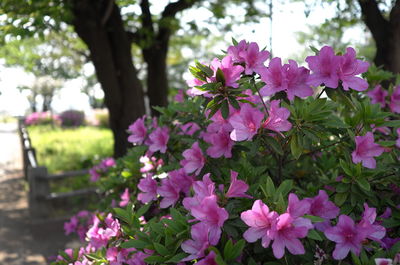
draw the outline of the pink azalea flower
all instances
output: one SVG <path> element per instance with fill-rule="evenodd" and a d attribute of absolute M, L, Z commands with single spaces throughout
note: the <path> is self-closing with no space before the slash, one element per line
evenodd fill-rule
<path fill-rule="evenodd" d="M 155 152 L 160 151 L 161 153 L 165 153 L 167 149 L 167 145 L 169 138 L 169 129 L 166 127 L 157 127 L 149 136 L 149 138 L 146 143 L 149 147 L 150 152 Z"/>
<path fill-rule="evenodd" d="M 215 195 L 215 184 L 210 178 L 210 173 L 204 175 L 202 181 L 195 181 L 193 185 L 193 189 L 195 194 L 194 197 L 188 197 L 184 198 L 183 203 L 184 207 L 188 210 L 190 211 L 192 207 L 197 206 L 201 203 L 204 198 Z"/>
<path fill-rule="evenodd" d="M 205 253 L 204 252 L 210 245 L 208 237 L 209 233 L 209 229 L 207 225 L 201 222 L 196 224 L 191 227 L 191 235 L 192 239 L 187 240 L 183 242 L 181 246 L 182 250 L 190 255 L 182 260 L 183 261 L 189 261 L 194 259 L 198 259 L 204 257 Z"/>
<path fill-rule="evenodd" d="M 129 126 L 128 131 L 132 134 L 128 137 L 128 141 L 135 144 L 142 144 L 146 136 L 147 132 L 144 121 L 144 117 L 136 120 L 133 124 Z"/>
<path fill-rule="evenodd" d="M 196 123 L 192 122 L 188 122 L 188 123 L 179 126 L 183 134 L 186 135 L 192 136 L 194 133 L 201 129 Z M 181 134 L 180 132 L 179 134 Z"/>
<path fill-rule="evenodd" d="M 358 226 L 362 227 L 365 231 L 369 231 L 366 237 L 372 240 L 380 242 L 380 240 L 384 237 L 386 233 L 386 229 L 384 227 L 380 225 L 375 222 L 377 214 L 376 213 L 376 208 L 370 208 L 367 203 L 364 203 L 364 211 L 362 216 L 362 220 L 359 222 Z"/>
<path fill-rule="evenodd" d="M 333 202 L 329 201 L 329 197 L 327 193 L 323 190 L 320 190 L 318 195 L 316 197 L 308 199 L 310 202 L 310 209 L 309 214 L 320 217 L 326 219 L 332 219 L 336 218 L 339 214 L 340 209 L 336 206 Z"/>
<path fill-rule="evenodd" d="M 192 97 L 197 96 L 198 96 L 202 95 L 207 96 L 208 93 L 205 91 L 201 90 L 195 87 L 197 86 L 201 86 L 205 84 L 206 84 L 206 82 L 199 80 L 195 78 L 186 81 L 187 85 L 191 88 L 188 90 L 187 91 L 187 95 Z"/>
<path fill-rule="evenodd" d="M 146 178 L 142 178 L 139 182 L 138 187 L 141 192 L 138 195 L 137 199 L 143 203 L 147 203 L 153 200 L 156 200 L 157 196 L 157 183 L 149 174 Z"/>
<path fill-rule="evenodd" d="M 217 265 L 219 264 L 215 261 L 216 255 L 213 251 L 209 251 L 211 252 L 203 259 L 195 263 L 194 265 Z"/>
<path fill-rule="evenodd" d="M 226 56 L 220 61 L 219 59 L 215 58 L 211 63 L 211 68 L 214 72 L 214 77 L 211 78 L 211 81 L 215 82 L 216 80 L 216 73 L 219 67 L 219 69 L 223 72 L 225 80 L 225 86 L 230 87 L 237 88 L 239 84 L 235 82 L 239 80 L 240 76 L 244 69 L 242 66 L 238 65 L 234 65 L 234 63 L 231 56 Z"/>
<path fill-rule="evenodd" d="M 122 194 L 121 193 L 121 197 L 120 195 L 121 200 L 119 204 L 120 207 L 124 207 L 129 204 L 130 199 L 129 190 L 127 187 Z"/>
<path fill-rule="evenodd" d="M 240 197 L 245 198 L 252 198 L 252 196 L 245 194 L 249 187 L 243 180 L 237 180 L 238 173 L 232 170 L 231 171 L 231 183 L 229 188 L 225 196 L 228 198 Z"/>
<path fill-rule="evenodd" d="M 291 129 L 292 125 L 291 124 L 287 119 L 288 119 L 290 115 L 290 111 L 288 109 L 281 107 L 279 107 L 280 101 L 278 100 L 274 100 L 270 102 L 269 116 L 263 124 L 263 127 L 270 130 L 277 132 L 287 131 Z"/>
<path fill-rule="evenodd" d="M 113 237 L 115 237 L 119 235 L 120 231 L 120 225 L 117 219 L 113 219 L 111 214 L 112 213 L 108 214 L 104 221 L 105 228 L 101 224 L 100 220 L 96 217 L 95 217 L 93 225 L 89 230 L 87 233 L 87 237 L 88 237 L 92 246 L 97 249 L 107 245 L 108 241 Z"/>
<path fill-rule="evenodd" d="M 172 205 L 176 203 L 177 200 L 178 202 L 179 196 L 179 187 L 178 187 L 168 178 L 163 178 L 162 181 L 161 186 L 157 189 L 157 193 L 161 195 L 163 198 L 160 203 L 160 207 L 163 208 L 167 208 Z"/>
<path fill-rule="evenodd" d="M 227 50 L 227 54 L 232 57 L 232 60 L 236 63 L 242 63 L 244 62 L 244 58 L 241 55 L 242 52 L 245 52 L 248 46 L 247 42 L 245 40 L 241 40 L 236 46 L 229 46 Z"/>
<path fill-rule="evenodd" d="M 184 102 L 184 94 L 182 89 L 179 89 L 177 94 L 175 95 L 174 99 L 175 101 L 180 103 Z"/>
<path fill-rule="evenodd" d="M 232 155 L 231 151 L 234 144 L 234 143 L 230 138 L 230 137 L 229 133 L 222 131 L 214 133 L 212 133 L 208 134 L 207 136 L 203 137 L 205 141 L 211 144 L 211 146 L 207 149 L 206 154 L 213 158 L 218 158 L 222 156 L 226 157 L 231 159 Z"/>
<path fill-rule="evenodd" d="M 398 137 L 398 139 L 396 141 L 396 145 L 399 149 L 400 147 L 400 128 L 397 128 L 396 130 Z"/>
<path fill-rule="evenodd" d="M 310 228 L 308 225 L 303 225 L 305 220 L 310 220 L 303 218 L 294 218 L 288 213 L 284 213 L 278 217 L 276 225 L 270 234 L 274 241 L 272 245 L 273 252 L 275 257 L 279 259 L 283 257 L 286 248 L 294 255 L 299 255 L 305 253 L 304 247 L 299 239 L 306 237 Z M 300 225 L 296 224 L 297 219 L 301 219 Z"/>
<path fill-rule="evenodd" d="M 394 91 L 391 96 L 391 101 L 389 105 L 390 108 L 393 113 L 400 113 L 400 86 L 396 86 L 394 89 Z"/>
<path fill-rule="evenodd" d="M 365 234 L 359 227 L 355 225 L 354 221 L 347 215 L 339 215 L 339 221 L 335 227 L 330 227 L 324 231 L 326 237 L 330 240 L 336 242 L 336 246 L 333 254 L 333 258 L 337 260 L 343 260 L 348 254 L 351 250 L 354 254 L 359 255 L 362 247 L 362 242 L 365 238 Z"/>
<path fill-rule="evenodd" d="M 386 105 L 386 100 L 384 99 L 388 96 L 388 92 L 385 90 L 379 85 L 376 85 L 374 89 L 368 92 L 367 95 L 370 97 L 372 105 L 373 104 L 377 104 L 379 103 L 383 109 Z"/>
<path fill-rule="evenodd" d="M 245 75 L 250 75 L 254 73 L 252 72 L 257 72 L 264 67 L 264 62 L 269 58 L 270 54 L 268 51 L 259 51 L 259 47 L 257 43 L 253 42 L 249 43 L 246 50 L 243 50 L 239 51 L 239 55 L 243 60 L 245 64 Z"/>
<path fill-rule="evenodd" d="M 375 157 L 379 156 L 383 153 L 384 149 L 384 148 L 374 142 L 374 137 L 372 133 L 371 132 L 367 132 L 364 136 L 356 136 L 355 138 L 356 146 L 356 150 L 352 152 L 352 160 L 354 164 L 361 162 L 363 166 L 372 169 L 376 168 L 376 162 L 374 158 Z"/>
<path fill-rule="evenodd" d="M 303 98 L 313 95 L 313 90 L 308 83 L 309 74 L 309 70 L 304 67 L 298 67 L 298 64 L 293 60 L 289 60 L 289 64 L 284 64 L 282 67 L 281 58 L 273 58 L 270 63 L 268 68 L 264 68 L 260 71 L 261 79 L 267 84 L 261 89 L 260 93 L 264 96 L 270 96 L 280 91 L 285 91 L 289 100 L 291 101 L 295 99 L 293 98 L 296 96 Z"/>
<path fill-rule="evenodd" d="M 181 161 L 180 160 L 181 167 L 182 165 L 185 171 L 185 172 L 189 174 L 194 172 L 196 176 L 197 175 L 198 175 L 205 164 L 205 159 L 197 141 L 191 147 L 190 149 L 186 149 L 182 154 L 185 159 Z"/>
<path fill-rule="evenodd" d="M 375 260 L 375 264 L 378 265 L 391 265 L 393 264 L 393 260 L 392 259 L 380 258 L 376 258 Z"/>
<path fill-rule="evenodd" d="M 208 226 L 209 228 L 209 240 L 210 244 L 215 245 L 217 244 L 220 238 L 221 234 L 221 229 L 225 221 L 228 219 L 229 215 L 227 211 L 223 208 L 220 208 L 217 203 L 217 196 L 213 195 L 204 198 L 198 206 L 192 206 L 190 210 L 191 215 Z"/>
<path fill-rule="evenodd" d="M 356 59 L 356 53 L 354 49 L 350 47 L 348 47 L 345 54 L 340 57 L 340 61 L 338 71 L 338 75 L 340 80 L 342 81 L 343 89 L 347 90 L 351 88 L 358 91 L 363 91 L 367 89 L 368 85 L 367 81 L 361 78 L 355 76 L 367 71 L 370 63 L 360 60 Z"/>
<path fill-rule="evenodd" d="M 281 215 L 277 219 L 276 224 L 271 231 L 270 234 L 271 237 L 274 241 L 272 245 L 273 252 L 275 257 L 279 259 L 283 257 L 286 247 L 289 251 L 289 252 L 295 255 L 304 254 L 305 250 L 299 238 L 304 238 L 308 233 L 309 229 L 314 228 L 310 220 L 302 217 L 300 217 L 309 212 L 310 206 L 309 200 L 304 199 L 300 201 L 295 194 L 291 193 L 289 195 L 287 212 Z"/>
<path fill-rule="evenodd" d="M 115 160 L 113 158 L 109 157 L 110 158 L 106 158 L 102 160 L 101 165 L 102 168 L 107 169 L 107 168 L 115 166 L 116 164 Z"/>
<path fill-rule="evenodd" d="M 256 133 L 257 135 L 257 130 L 260 128 L 264 115 L 262 112 L 248 104 L 244 104 L 241 108 L 239 113 L 237 113 L 230 118 L 229 121 L 233 128 L 233 130 L 230 135 L 231 139 L 235 141 L 251 140 Z"/>
<path fill-rule="evenodd" d="M 292 193 L 290 193 L 288 197 L 288 204 L 287 211 L 291 216 L 291 217 L 296 219 L 302 216 L 303 216 L 307 213 L 309 213 L 311 204 L 309 200 L 305 199 L 301 200 L 299 200 L 296 194 Z M 312 228 L 312 224 L 311 227 L 309 228 Z M 309 226 L 309 224 L 306 225 Z"/>
<path fill-rule="evenodd" d="M 226 132 L 231 132 L 233 129 L 231 125 L 228 120 L 223 118 L 220 110 L 216 112 L 216 113 L 211 119 L 212 123 L 208 125 L 207 130 L 208 133 L 213 133 L 221 131 Z M 238 111 L 231 111 L 230 109 L 230 117 L 232 117 Z"/>
<path fill-rule="evenodd" d="M 326 84 L 324 85 L 331 88 L 337 88 L 339 79 L 338 73 L 338 66 L 341 61 L 340 57 L 335 55 L 333 48 L 328 46 L 324 46 L 320 51 L 318 55 L 314 56 L 308 56 L 305 60 L 308 64 L 309 68 L 312 70 L 312 74 L 310 76 L 308 83 L 313 86 L 318 86 L 322 84 Z"/>
<path fill-rule="evenodd" d="M 278 215 L 275 211 L 270 212 L 268 206 L 264 204 L 261 200 L 256 200 L 253 205 L 251 210 L 246 211 L 241 213 L 241 218 L 250 228 L 246 230 L 243 236 L 248 242 L 252 243 L 256 241 L 261 238 L 262 240 L 262 245 L 265 249 L 268 247 L 272 238 L 271 238 L 270 234 L 274 225 L 275 225 Z"/>
<path fill-rule="evenodd" d="M 179 189 L 179 191 L 184 193 L 187 194 L 190 192 L 190 188 L 191 188 L 194 182 L 194 177 L 190 176 L 187 174 L 185 172 L 183 168 L 180 168 L 182 169 L 171 171 L 168 174 L 170 177 L 171 182 Z"/>

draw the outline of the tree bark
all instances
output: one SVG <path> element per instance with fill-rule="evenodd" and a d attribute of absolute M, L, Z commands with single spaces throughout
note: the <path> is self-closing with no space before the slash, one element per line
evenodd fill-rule
<path fill-rule="evenodd" d="M 148 49 L 143 49 L 143 56 L 147 65 L 147 93 L 149 100 L 150 106 L 159 106 L 163 107 L 167 105 L 168 101 L 168 90 L 167 65 L 166 63 L 168 50 L 168 41 L 163 43 L 157 43 L 153 45 Z M 158 112 L 152 108 L 151 112 L 153 116 L 157 116 Z"/>
<path fill-rule="evenodd" d="M 113 0 L 72 0 L 72 12 L 74 16 L 73 24 L 78 35 L 86 44 L 90 51 L 90 56 L 95 68 L 97 77 L 105 94 L 105 103 L 109 111 L 109 115 L 110 127 L 113 132 L 114 140 L 114 157 L 122 157 L 126 152 L 130 145 L 127 140 L 128 135 L 126 131 L 129 125 L 136 119 L 145 113 L 145 107 L 142 86 L 137 76 L 137 72 L 133 64 L 131 50 L 131 44 L 125 31 L 122 20 L 119 8 Z"/>
<path fill-rule="evenodd" d="M 395 73 L 400 73 L 400 1 L 397 0 L 390 13 L 389 20 L 385 18 L 379 9 L 377 2 L 374 0 L 358 0 L 362 13 L 363 20 L 370 31 L 376 44 L 376 54 L 373 62 L 378 66 L 383 66 L 384 69 Z"/>
<path fill-rule="evenodd" d="M 169 88 L 168 84 L 167 67 L 167 58 L 170 38 L 173 33 L 173 30 L 169 24 L 173 20 L 175 19 L 177 13 L 189 8 L 193 6 L 196 2 L 200 2 L 202 0 L 181 0 L 168 4 L 163 11 L 160 19 L 158 22 L 158 30 L 155 30 L 153 24 L 154 23 L 150 12 L 150 5 L 148 0 L 141 0 L 140 5 L 142 13 L 141 18 L 142 26 L 145 31 L 146 37 L 150 36 L 146 45 L 142 49 L 143 58 L 147 65 L 147 93 L 149 98 L 150 106 L 166 106 L 168 102 L 168 92 Z M 157 111 L 151 108 L 152 115 L 158 115 Z"/>

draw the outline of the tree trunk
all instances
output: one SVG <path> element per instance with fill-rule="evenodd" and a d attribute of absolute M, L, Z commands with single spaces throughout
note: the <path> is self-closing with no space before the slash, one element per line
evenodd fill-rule
<path fill-rule="evenodd" d="M 371 32 L 376 45 L 376 54 L 373 62 L 378 66 L 382 66 L 386 70 L 395 73 L 400 73 L 400 1 L 397 0 L 390 13 L 389 20 L 384 17 L 379 9 L 377 2 L 374 0 L 358 0 L 360 5 L 364 21 L 366 25 Z"/>
<path fill-rule="evenodd" d="M 143 50 L 144 59 L 147 64 L 147 93 L 149 98 L 150 106 L 159 106 L 163 107 L 167 105 L 168 101 L 168 89 L 167 66 L 166 62 L 168 50 L 168 41 L 161 44 L 156 44 L 150 48 Z M 152 108 L 151 113 L 156 116 L 159 114 L 157 111 Z"/>
<path fill-rule="evenodd" d="M 74 17 L 73 24 L 78 35 L 86 44 L 90 51 L 90 56 L 95 68 L 97 77 L 105 93 L 105 103 L 109 111 L 110 128 L 113 132 L 114 140 L 114 157 L 122 157 L 126 152 L 130 145 L 127 139 L 128 135 L 126 131 L 130 124 L 136 119 L 145 113 L 145 109 L 142 86 L 137 76 L 137 72 L 132 62 L 131 45 L 124 28 L 119 8 L 113 1 L 97 0 L 73 0 L 72 10 Z"/>

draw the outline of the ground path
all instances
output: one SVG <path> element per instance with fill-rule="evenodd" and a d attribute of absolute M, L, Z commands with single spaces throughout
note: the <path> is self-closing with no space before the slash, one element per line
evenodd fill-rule
<path fill-rule="evenodd" d="M 32 265 L 47 264 L 46 259 L 56 254 L 58 250 L 63 249 L 71 244 L 70 239 L 63 235 L 62 221 L 32 221 L 29 217 L 27 198 L 27 185 L 24 179 L 22 169 L 21 149 L 18 135 L 16 131 L 17 127 L 16 123 L 12 123 L 4 124 L 0 123 L 0 264 L 15 265 Z"/>

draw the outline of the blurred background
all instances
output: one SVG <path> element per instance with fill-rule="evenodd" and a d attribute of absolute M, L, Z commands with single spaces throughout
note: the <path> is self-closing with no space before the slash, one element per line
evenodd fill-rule
<path fill-rule="evenodd" d="M 168 102 L 184 94 L 187 88 L 186 81 L 189 77 L 188 66 L 196 60 L 206 62 L 219 55 L 232 43 L 232 39 L 256 42 L 276 57 L 304 62 L 305 57 L 313 53 L 310 46 L 318 49 L 327 44 L 344 53 L 346 47 L 353 46 L 360 56 L 393 73 L 400 73 L 400 1 L 381 0 L 286 0 L 179 0 L 173 1 L 159 0 L 1 0 L 0 5 L 0 238 L 0 264 L 43 264 L 58 249 L 64 248 L 69 240 L 60 228 L 64 217 L 80 208 L 81 201 L 73 199 L 67 210 L 54 206 L 52 214 L 35 216 L 29 208 L 32 204 L 28 168 L 45 167 L 47 176 L 57 176 L 63 172 L 81 171 L 72 177 L 57 177 L 57 181 L 46 183 L 46 196 L 68 194 L 91 187 L 87 170 L 106 157 L 121 157 L 129 147 L 126 130 L 133 121 L 145 114 L 157 115 L 157 111 L 150 106 L 166 106 Z M 42 220 L 60 220 L 51 224 Z M 39 239 L 43 244 L 31 244 Z"/>

